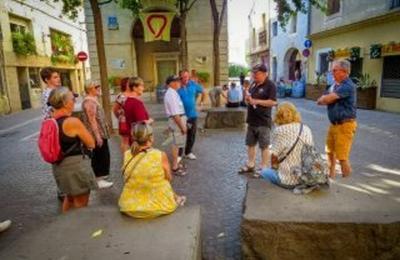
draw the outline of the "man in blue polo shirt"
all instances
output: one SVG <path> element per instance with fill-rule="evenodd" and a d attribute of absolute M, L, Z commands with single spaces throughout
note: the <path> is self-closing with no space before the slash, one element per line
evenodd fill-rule
<path fill-rule="evenodd" d="M 202 94 L 201 99 L 200 105 L 202 105 L 205 97 L 205 93 L 203 87 L 190 79 L 190 75 L 188 70 L 182 70 L 180 73 L 181 83 L 181 87 L 178 91 L 184 106 L 185 112 L 187 119 L 187 136 L 185 150 L 185 157 L 194 161 L 196 158 L 192 151 L 193 146 L 195 142 L 196 131 L 197 127 L 197 120 L 198 114 L 196 108 L 196 98 L 198 94 Z"/>

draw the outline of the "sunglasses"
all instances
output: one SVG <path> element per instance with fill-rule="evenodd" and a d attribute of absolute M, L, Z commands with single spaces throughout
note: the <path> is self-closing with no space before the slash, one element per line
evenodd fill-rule
<path fill-rule="evenodd" d="M 95 88 L 95 89 L 99 89 L 101 86 L 100 85 L 96 85 Z"/>

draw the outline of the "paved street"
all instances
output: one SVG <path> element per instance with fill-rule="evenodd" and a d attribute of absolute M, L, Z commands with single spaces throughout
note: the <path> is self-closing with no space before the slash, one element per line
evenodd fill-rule
<path fill-rule="evenodd" d="M 177 192 L 188 197 L 187 205 L 200 205 L 202 214 L 202 247 L 204 259 L 240 259 L 240 222 L 246 187 L 246 178 L 237 174 L 237 169 L 245 162 L 246 152 L 244 145 L 244 131 L 230 130 L 208 130 L 204 133 L 199 133 L 195 149 L 198 160 L 188 162 L 189 176 L 174 178 L 173 185 Z M 56 189 L 49 165 L 42 162 L 37 151 L 36 142 L 40 121 L 40 110 L 31 110 L 0 118 L 0 220 L 9 218 L 13 220 L 13 227 L 8 231 L 0 235 L 0 250 L 28 232 L 33 231 L 53 220 L 59 215 L 59 204 L 56 198 Z M 354 175 L 351 179 L 345 180 L 338 178 L 337 183 L 350 186 L 362 191 L 370 192 L 372 196 L 384 196 L 400 204 L 400 115 L 375 111 L 359 111 L 359 125 L 352 155 Z M 310 126 L 319 149 L 323 148 L 324 137 L 328 126 L 325 108 L 317 107 L 313 102 L 300 99 L 291 99 L 300 109 L 304 122 Z M 121 189 L 122 182 L 120 178 L 120 159 L 118 137 L 111 139 L 112 159 L 112 177 L 116 184 L 112 189 L 95 192 L 90 203 L 111 205 L 116 203 Z M 165 138 L 162 133 L 165 128 L 166 122 L 161 105 L 148 103 L 151 116 L 156 119 L 156 146 L 166 149 L 160 145 Z M 382 188 L 386 175 L 390 175 L 392 180 L 389 188 Z M 367 179 L 367 184 L 359 184 L 360 178 Z"/>

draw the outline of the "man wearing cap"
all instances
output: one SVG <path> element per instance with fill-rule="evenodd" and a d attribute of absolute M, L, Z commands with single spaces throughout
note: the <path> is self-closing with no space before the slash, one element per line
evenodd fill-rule
<path fill-rule="evenodd" d="M 96 177 L 99 188 L 108 188 L 114 184 L 104 179 L 110 175 L 110 154 L 108 144 L 108 140 L 110 136 L 109 128 L 106 122 L 104 111 L 98 102 L 98 98 L 101 94 L 101 88 L 99 83 L 93 81 L 85 83 L 85 92 L 87 94 L 82 103 L 82 121 L 92 135 L 96 142 L 96 146 L 93 150 L 93 154 L 91 162 L 91 165 Z"/>
<path fill-rule="evenodd" d="M 203 87 L 194 81 L 190 79 L 189 70 L 182 70 L 180 73 L 181 87 L 178 91 L 179 96 L 180 96 L 184 106 L 185 113 L 187 117 L 187 128 L 188 130 L 187 135 L 187 139 L 185 149 L 185 157 L 194 161 L 196 158 L 192 151 L 195 141 L 197 126 L 197 120 L 198 114 L 196 110 L 196 99 L 199 94 L 201 94 L 201 100 L 200 104 L 202 105 L 205 97 L 205 93 Z"/>
<path fill-rule="evenodd" d="M 276 105 L 276 87 L 273 82 L 268 79 L 268 72 L 266 67 L 264 64 L 260 64 L 253 67 L 252 72 L 254 81 L 249 90 L 246 96 L 246 103 L 248 104 L 247 123 L 246 144 L 248 148 L 248 160 L 245 166 L 240 169 L 239 173 L 252 173 L 255 171 L 256 151 L 256 145 L 258 142 L 261 152 L 261 169 L 268 167 L 269 156 L 268 147 L 270 143 L 270 134 L 272 123 L 271 113 L 272 107 Z"/>
<path fill-rule="evenodd" d="M 168 123 L 170 132 L 171 131 L 173 139 L 172 152 L 173 159 L 172 166 L 172 170 L 174 174 L 183 176 L 187 173 L 183 167 L 184 166 L 180 166 L 178 161 L 179 149 L 184 147 L 186 142 L 186 136 L 187 132 L 185 111 L 183 103 L 177 91 L 181 86 L 180 78 L 176 75 L 172 75 L 167 78 L 166 83 L 168 87 L 164 97 L 164 104 L 166 113 L 168 117 Z"/>

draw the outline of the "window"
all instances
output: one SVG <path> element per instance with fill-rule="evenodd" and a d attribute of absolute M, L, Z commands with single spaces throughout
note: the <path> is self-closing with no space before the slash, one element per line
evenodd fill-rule
<path fill-rule="evenodd" d="M 297 16 L 296 14 L 292 16 L 290 24 L 290 33 L 296 33 L 297 31 Z"/>
<path fill-rule="evenodd" d="M 272 28 L 272 32 L 273 36 L 277 36 L 278 32 L 278 23 L 276 20 L 274 23 L 273 21 Z"/>
<path fill-rule="evenodd" d="M 10 23 L 10 28 L 12 33 L 17 33 L 17 32 L 21 33 L 25 33 L 27 30 L 26 31 L 26 26 L 18 24 L 12 23 Z"/>
<path fill-rule="evenodd" d="M 264 12 L 262 15 L 262 25 L 264 30 L 266 30 L 266 15 Z"/>
<path fill-rule="evenodd" d="M 361 58 L 359 58 L 353 61 L 350 61 L 351 65 L 350 71 L 350 75 L 349 75 L 352 80 L 357 83 L 360 76 L 362 76 L 362 71 L 363 59 Z"/>
<path fill-rule="evenodd" d="M 382 84 L 381 93 L 381 97 L 396 98 L 400 98 L 400 55 L 395 55 L 397 56 L 388 56 L 384 57 L 383 69 Z"/>
<path fill-rule="evenodd" d="M 328 0 L 327 5 L 327 14 L 328 16 L 338 13 L 340 10 L 340 0 Z"/>
<path fill-rule="evenodd" d="M 29 76 L 30 86 L 31 88 L 35 88 L 40 89 L 41 87 L 39 73 L 39 69 L 37 68 L 29 68 Z"/>
<path fill-rule="evenodd" d="M 400 0 L 391 0 L 391 4 L 390 9 L 392 9 L 400 7 Z"/>
<path fill-rule="evenodd" d="M 326 52 L 322 53 L 320 53 L 319 56 L 319 73 L 324 73 L 328 72 L 329 68 L 329 63 L 327 59 L 328 55 L 328 53 Z"/>
<path fill-rule="evenodd" d="M 252 47 L 253 49 L 256 48 L 256 32 L 255 28 L 253 28 L 252 33 Z"/>

